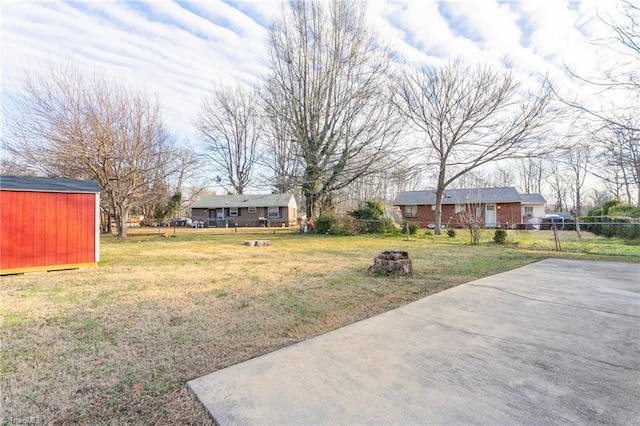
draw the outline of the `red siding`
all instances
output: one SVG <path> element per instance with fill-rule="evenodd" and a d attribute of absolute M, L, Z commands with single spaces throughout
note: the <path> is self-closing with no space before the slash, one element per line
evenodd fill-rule
<path fill-rule="evenodd" d="M 0 191 L 0 270 L 62 265 L 70 265 L 95 262 L 95 228 L 95 210 L 96 194 L 53 193 L 20 191 Z"/>

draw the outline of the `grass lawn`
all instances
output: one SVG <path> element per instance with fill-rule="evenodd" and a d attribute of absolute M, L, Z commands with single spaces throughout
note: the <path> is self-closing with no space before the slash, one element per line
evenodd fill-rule
<path fill-rule="evenodd" d="M 561 234 L 563 253 L 556 253 L 551 233 L 539 231 L 509 231 L 507 246 L 497 246 L 491 241 L 492 233 L 487 231 L 480 246 L 469 246 L 467 233 L 459 230 L 457 238 L 425 236 L 423 230 L 409 241 L 402 237 L 337 237 L 286 233 L 259 235 L 218 235 L 206 230 L 177 231 L 174 238 L 162 238 L 156 235 L 138 236 L 134 234 L 122 242 L 110 236 L 102 237 L 101 262 L 96 268 L 0 277 L 1 404 L 0 420 L 5 424 L 32 421 L 90 424 L 212 424 L 208 416 L 184 384 L 191 379 L 388 310 L 461 283 L 514 268 L 552 256 L 600 260 L 640 262 L 640 245 L 617 240 L 609 240 L 588 235 L 580 242 L 574 232 Z M 367 275 L 366 270 L 374 256 L 387 249 L 407 250 L 414 262 L 414 278 L 394 279 Z M 241 244 L 247 239 L 270 239 L 272 247 L 248 247 Z"/>

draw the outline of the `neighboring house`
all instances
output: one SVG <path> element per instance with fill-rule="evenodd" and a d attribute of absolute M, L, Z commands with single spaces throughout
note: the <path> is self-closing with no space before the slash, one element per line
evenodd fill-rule
<path fill-rule="evenodd" d="M 528 223 L 527 214 L 537 217 L 544 215 L 544 206 L 546 202 L 540 194 L 527 194 L 523 196 L 514 187 L 505 187 L 503 188 L 486 188 L 452 189 L 445 190 L 442 206 L 441 225 L 458 227 L 463 226 L 462 217 L 463 212 L 471 214 L 480 219 L 485 227 L 514 227 L 519 223 Z M 425 190 L 421 191 L 407 191 L 399 193 L 393 204 L 399 206 L 404 220 L 433 226 L 435 222 L 435 209 L 436 197 L 435 190 Z"/>
<path fill-rule="evenodd" d="M 0 181 L 0 275 L 77 268 L 82 266 L 95 265 L 99 260 L 100 189 L 97 182 L 53 178 L 6 176 L 2 175 Z"/>
<path fill-rule="evenodd" d="M 546 201 L 544 197 L 540 194 L 522 194 L 522 203 L 521 201 L 522 209 L 522 223 L 530 224 L 537 224 L 540 218 L 544 216 L 545 212 L 545 207 Z"/>
<path fill-rule="evenodd" d="M 297 204 L 293 195 L 289 194 L 268 194 L 264 195 L 223 195 L 207 196 L 202 198 L 191 205 L 192 220 L 204 221 L 204 226 L 209 227 L 260 226 L 288 226 L 296 224 L 297 216 Z"/>

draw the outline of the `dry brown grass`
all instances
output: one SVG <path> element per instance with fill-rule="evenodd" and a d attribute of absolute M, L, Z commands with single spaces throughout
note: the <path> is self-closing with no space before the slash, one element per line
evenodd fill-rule
<path fill-rule="evenodd" d="M 245 247 L 246 235 L 223 235 L 185 230 L 173 238 L 132 236 L 123 242 L 103 237 L 101 265 L 81 270 L 1 277 L 1 359 L 0 363 L 3 424 L 33 419 L 56 424 L 211 424 L 210 418 L 185 386 L 188 380 L 379 313 L 472 279 L 509 269 L 549 256 L 547 252 L 528 252 L 491 246 L 474 247 L 441 238 L 416 238 L 334 237 L 288 234 L 252 235 L 256 239 L 271 239 L 272 247 Z M 414 262 L 415 276 L 409 280 L 367 276 L 366 271 L 374 256 L 386 249 L 408 250 Z"/>

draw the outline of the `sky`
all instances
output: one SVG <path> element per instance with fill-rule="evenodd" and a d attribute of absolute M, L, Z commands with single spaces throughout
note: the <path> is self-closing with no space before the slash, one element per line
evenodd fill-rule
<path fill-rule="evenodd" d="M 53 64 L 72 62 L 101 72 L 119 82 L 158 95 L 163 108 L 165 125 L 184 141 L 194 144 L 198 136 L 192 123 L 214 82 L 258 83 L 268 71 L 264 63 L 268 30 L 271 21 L 280 14 L 281 3 L 277 0 L 224 1 L 218 0 L 182 1 L 158 0 L 134 1 L 97 0 L 64 1 L 42 0 L 3 0 L 0 4 L 2 99 L 6 111 L 11 105 L 7 101 L 20 75 L 25 72 L 38 72 Z M 512 1 L 478 0 L 439 1 L 431 0 L 364 0 L 371 26 L 407 60 L 413 62 L 461 59 L 470 63 L 510 64 L 522 79 L 534 79 L 547 74 L 566 96 L 579 95 L 589 99 L 589 88 L 569 75 L 567 68 L 586 78 L 599 77 L 621 60 L 618 53 L 606 47 L 611 33 L 598 17 L 615 19 L 619 4 L 612 0 L 530 0 Z"/>

